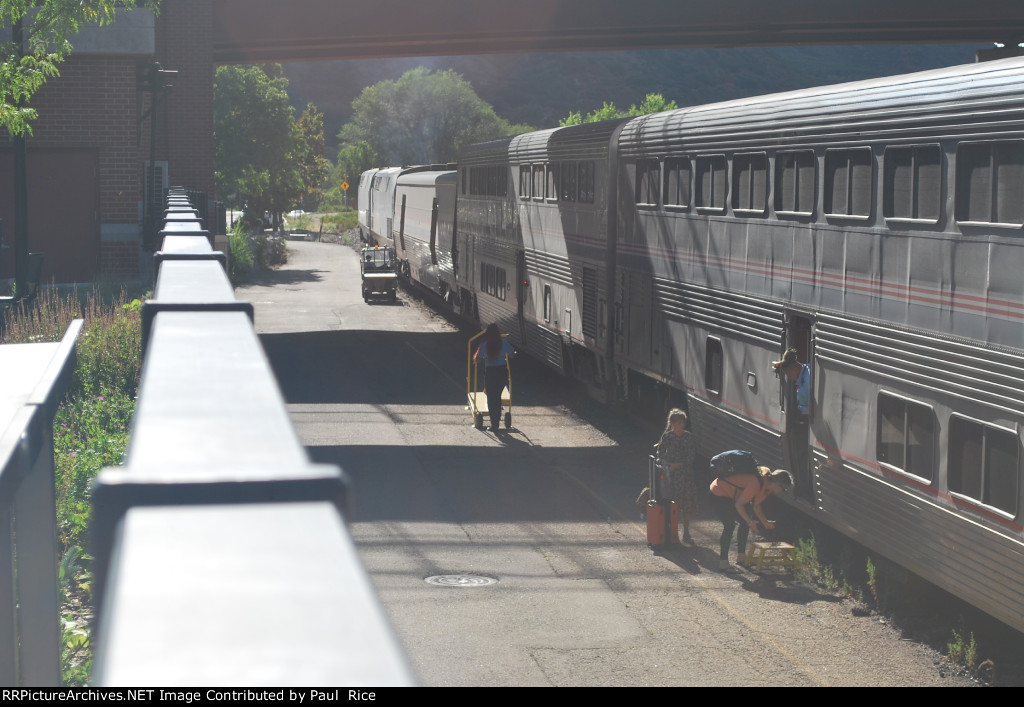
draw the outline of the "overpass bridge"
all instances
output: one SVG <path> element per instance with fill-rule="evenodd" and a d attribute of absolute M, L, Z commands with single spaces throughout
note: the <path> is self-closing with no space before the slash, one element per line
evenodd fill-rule
<path fill-rule="evenodd" d="M 213 61 L 218 64 L 566 51 L 663 49 L 667 48 L 905 43 L 996 42 L 1012 47 L 1024 40 L 1024 3 L 1014 0 L 857 0 L 715 0 L 500 0 L 384 0 L 343 4 L 333 0 L 213 0 Z"/>
<path fill-rule="evenodd" d="M 310 465 L 294 436 L 242 304 L 235 302 L 216 254 L 193 234 L 169 234 L 149 319 L 147 363 L 129 466 L 100 478 L 106 543 L 99 595 L 102 616 L 94 684 L 185 683 L 252 680 L 262 666 L 274 665 L 276 683 L 411 684 L 414 680 L 358 562 L 343 523 L 344 485 L 340 470 Z M 366 4 L 319 0 L 211 0 L 212 63 L 279 62 L 382 57 L 529 52 L 819 44 L 1001 42 L 1011 47 L 1024 40 L 1024 3 L 1019 0 L 862 0 L 856 4 L 829 0 L 633 0 L 519 0 L 513 4 L 481 0 L 380 0 Z M 56 683 L 59 679 L 55 591 L 37 618 L 51 627 L 45 645 L 33 646 L 13 635 L 13 627 L 29 625 L 9 600 L 0 615 L 0 671 L 12 685 L 20 666 L 22 684 Z M 49 386 L 44 394 L 26 390 L 0 440 L 1 481 L 29 472 L 52 449 L 38 420 L 50 401 Z M 284 577 L 288 585 L 317 588 L 316 599 L 300 607 L 279 598 L 300 595 L 267 583 L 261 537 L 277 529 L 338 559 L 328 574 L 318 561 L 297 560 L 300 571 Z M 158 542 L 176 558 L 174 611 L 190 622 L 167 622 L 174 633 L 156 654 L 138 649 L 153 644 L 148 621 L 153 609 L 151 565 L 122 561 L 126 557 L 142 557 Z M 217 642 L 195 642 L 200 630 L 233 617 L 219 611 L 242 586 L 254 611 L 280 619 L 278 631 L 263 631 L 257 638 L 222 631 Z M 232 465 L 236 450 L 254 450 L 239 414 L 281 423 L 260 443 L 276 445 L 272 454 L 241 468 Z M 211 437 L 219 440 L 218 454 L 185 476 L 168 471 L 168 455 L 200 449 Z M 222 564 L 237 558 L 216 602 L 197 591 L 207 579 L 205 568 Z M 208 126 L 209 104 L 181 100 L 192 108 L 175 126 Z M 258 404 L 241 410 L 229 403 L 244 390 L 251 397 L 254 385 L 262 386 Z M 372 642 L 337 641 L 355 622 Z M 225 524 L 245 530 L 233 545 L 224 541 Z M 226 523 L 216 512 L 218 504 L 239 512 Z M 179 430 L 175 449 L 165 441 L 171 428 Z M 10 581 L 10 557 L 0 559 Z M 227 654 L 234 658 L 229 667 L 218 661 Z M 176 495 L 174 504 L 166 504 L 170 487 Z M 203 130 L 182 130 L 180 134 L 201 135 Z M 294 559 L 281 552 L 280 563 Z"/>

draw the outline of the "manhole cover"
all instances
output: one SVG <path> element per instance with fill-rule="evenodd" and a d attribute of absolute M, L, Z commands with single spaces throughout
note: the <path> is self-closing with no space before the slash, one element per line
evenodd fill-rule
<path fill-rule="evenodd" d="M 475 575 L 457 574 L 455 575 L 440 575 L 428 577 L 424 580 L 429 584 L 434 586 L 453 587 L 475 587 L 486 586 L 496 584 L 498 580 L 490 577 Z"/>

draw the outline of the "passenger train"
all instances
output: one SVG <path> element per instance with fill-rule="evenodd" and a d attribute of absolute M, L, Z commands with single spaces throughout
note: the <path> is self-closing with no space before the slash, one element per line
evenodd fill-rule
<path fill-rule="evenodd" d="M 1017 58 L 691 107 L 616 121 L 550 129 L 471 146 L 451 168 L 421 167 L 367 172 L 360 181 L 360 217 L 366 238 L 394 245 L 407 277 L 441 296 L 452 308 L 482 325 L 496 322 L 524 352 L 616 399 L 685 406 L 704 455 L 747 447 L 765 464 L 793 469 L 797 480 L 795 506 L 1015 628 L 1024 631 L 1024 485 L 1021 481 L 1024 388 L 1024 59 Z M 790 384 L 776 375 L 772 363 L 794 346 L 812 378 L 809 416 L 798 414 Z"/>

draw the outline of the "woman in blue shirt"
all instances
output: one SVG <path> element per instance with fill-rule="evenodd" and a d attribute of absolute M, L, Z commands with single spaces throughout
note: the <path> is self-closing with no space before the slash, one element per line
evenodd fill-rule
<path fill-rule="evenodd" d="M 508 384 L 508 372 L 506 364 L 507 357 L 515 354 L 515 349 L 507 340 L 502 337 L 496 324 L 492 323 L 487 328 L 483 341 L 475 353 L 475 359 L 485 361 L 485 385 L 487 400 L 491 423 L 490 431 L 498 431 L 501 418 L 501 398 L 503 390 Z"/>

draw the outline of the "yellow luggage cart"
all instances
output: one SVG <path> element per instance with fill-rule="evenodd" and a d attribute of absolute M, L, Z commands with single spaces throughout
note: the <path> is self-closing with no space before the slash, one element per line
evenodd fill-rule
<path fill-rule="evenodd" d="M 473 417 L 474 426 L 478 429 L 483 429 L 485 416 L 489 416 L 489 409 L 485 390 L 478 390 L 478 375 L 479 363 L 474 357 L 474 342 L 481 338 L 487 332 L 484 330 L 470 338 L 468 345 L 467 372 L 467 387 L 468 407 Z M 510 389 L 511 385 L 511 370 L 508 357 L 506 357 L 506 365 L 508 372 L 508 386 L 502 391 L 501 402 L 503 407 L 507 407 L 504 417 L 504 424 L 506 429 L 511 429 L 512 415 L 511 410 L 512 406 Z M 503 333 L 502 338 L 508 337 Z"/>

